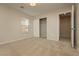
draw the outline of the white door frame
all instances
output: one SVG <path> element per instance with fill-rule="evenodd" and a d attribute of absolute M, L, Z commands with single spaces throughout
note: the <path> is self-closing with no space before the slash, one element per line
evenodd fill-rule
<path fill-rule="evenodd" d="M 68 13 L 68 12 L 72 13 L 72 11 L 70 9 L 69 11 L 59 12 L 58 14 L 58 18 L 59 26 L 58 24 L 59 30 L 58 28 L 59 34 L 60 37 L 60 19 L 59 15 L 62 14 Z"/>
<path fill-rule="evenodd" d="M 75 35 L 74 30 L 74 5 L 72 5 L 72 10 L 61 12 L 58 13 L 58 17 L 59 25 L 59 37 L 60 35 L 60 22 L 59 15 L 65 13 L 63 14 L 70 12 L 71 14 L 71 47 L 75 48 L 74 47 L 74 33 Z"/>
<path fill-rule="evenodd" d="M 40 32 L 41 28 L 40 30 L 40 19 L 46 18 L 46 40 L 47 38 L 47 17 L 42 17 L 44 18 L 40 18 L 39 21 L 39 37 L 41 37 Z"/>
<path fill-rule="evenodd" d="M 72 10 L 71 14 L 72 12 L 71 17 L 71 43 L 73 49 L 75 46 L 75 26 L 74 13 L 74 5 L 72 5 Z"/>

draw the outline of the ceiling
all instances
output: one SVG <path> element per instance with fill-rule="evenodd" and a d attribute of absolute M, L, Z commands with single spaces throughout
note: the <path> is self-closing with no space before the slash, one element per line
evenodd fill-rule
<path fill-rule="evenodd" d="M 73 4 L 69 3 L 71 4 L 67 3 L 37 3 L 36 6 L 30 6 L 29 3 L 23 3 L 25 4 L 21 3 L 8 3 L 10 4 L 6 4 L 9 6 L 17 9 L 23 12 L 28 14 L 29 15 L 34 16 L 39 15 L 45 13 L 49 11 L 53 11 L 52 10 L 57 8 L 71 6 Z M 24 6 L 24 8 L 21 8 L 19 7 Z"/>

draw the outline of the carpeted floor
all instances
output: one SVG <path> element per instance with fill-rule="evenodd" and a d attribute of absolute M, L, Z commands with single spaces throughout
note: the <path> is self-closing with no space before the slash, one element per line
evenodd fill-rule
<path fill-rule="evenodd" d="M 39 38 L 29 38 L 31 39 L 26 39 L 14 42 L 6 44 L 0 45 L 0 55 L 3 56 L 79 56 L 79 53 L 76 49 L 72 48 L 71 47 L 70 43 L 69 42 L 59 41 L 48 40 Z"/>

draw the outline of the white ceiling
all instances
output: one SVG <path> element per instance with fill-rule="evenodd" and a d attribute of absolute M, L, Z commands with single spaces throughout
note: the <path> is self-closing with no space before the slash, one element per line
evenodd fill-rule
<path fill-rule="evenodd" d="M 10 4 L 6 4 L 9 6 L 17 9 L 28 14 L 29 15 L 34 16 L 45 13 L 52 10 L 57 8 L 70 6 L 73 4 L 63 3 L 37 3 L 36 6 L 33 7 L 28 4 L 30 3 L 21 4 L 23 3 L 8 3 Z M 24 6 L 24 8 L 20 8 L 20 6 Z"/>

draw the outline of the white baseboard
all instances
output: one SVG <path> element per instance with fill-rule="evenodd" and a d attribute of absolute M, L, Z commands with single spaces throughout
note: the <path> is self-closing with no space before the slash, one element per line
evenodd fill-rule
<path fill-rule="evenodd" d="M 28 38 L 26 37 L 18 39 L 14 40 L 11 40 L 3 42 L 0 42 L 0 45 L 10 43 L 21 40 L 33 38 L 33 37 Z"/>

